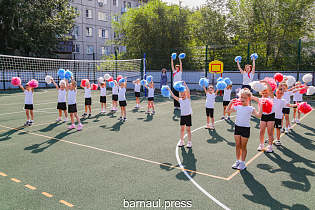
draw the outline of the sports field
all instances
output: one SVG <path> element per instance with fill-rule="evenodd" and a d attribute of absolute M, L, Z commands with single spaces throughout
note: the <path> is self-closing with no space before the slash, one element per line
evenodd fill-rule
<path fill-rule="evenodd" d="M 82 118 L 83 131 L 70 130 L 66 128 L 72 123 L 54 122 L 58 117 L 57 102 L 58 92 L 55 88 L 46 90 L 35 90 L 34 99 L 35 125 L 28 127 L 23 126 L 26 121 L 24 107 L 24 95 L 22 91 L 0 92 L 0 209 L 67 209 L 71 208 L 82 209 L 123 209 L 127 206 L 132 209 L 284 209 L 315 209 L 315 191 L 314 187 L 315 181 L 315 138 L 314 111 L 302 116 L 301 124 L 294 126 L 290 133 L 281 136 L 282 146 L 278 147 L 274 146 L 274 153 L 258 152 L 259 138 L 259 119 L 252 117 L 251 124 L 251 136 L 248 144 L 247 169 L 241 172 L 230 168 L 235 161 L 234 124 L 235 112 L 230 121 L 220 120 L 222 113 L 222 97 L 218 97 L 215 106 L 215 130 L 206 130 L 205 96 L 192 96 L 192 132 L 192 148 L 178 148 L 177 144 L 180 138 L 180 110 L 173 110 L 173 101 L 155 94 L 156 115 L 145 114 L 148 99 L 141 97 L 141 109 L 132 109 L 135 105 L 134 92 L 127 92 L 127 122 L 122 122 L 117 120 L 121 112 L 110 112 L 111 102 L 111 91 L 107 92 L 107 113 L 100 115 L 99 91 L 92 91 L 92 118 Z M 84 92 L 80 88 L 77 95 L 78 110 L 81 117 L 84 111 Z M 314 107 L 314 103 L 308 102 Z"/>

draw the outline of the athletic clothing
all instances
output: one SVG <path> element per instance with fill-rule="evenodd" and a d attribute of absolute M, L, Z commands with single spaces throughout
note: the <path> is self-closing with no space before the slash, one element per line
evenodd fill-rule
<path fill-rule="evenodd" d="M 33 104 L 33 93 L 34 92 L 25 90 L 24 92 L 25 96 L 25 104 L 27 104 L 28 105 Z"/>
<path fill-rule="evenodd" d="M 85 105 L 92 105 L 92 99 L 90 98 L 85 98 Z"/>
<path fill-rule="evenodd" d="M 135 92 L 135 97 L 140 97 L 140 92 Z"/>
<path fill-rule="evenodd" d="M 112 95 L 112 100 L 114 101 L 118 101 L 118 95 L 116 94 L 117 95 Z"/>
<path fill-rule="evenodd" d="M 245 138 L 249 138 L 250 136 L 250 127 L 244 127 L 236 125 L 235 124 L 235 128 L 234 135 L 240 135 Z"/>
<path fill-rule="evenodd" d="M 241 89 L 247 88 L 248 89 L 252 92 L 251 86 L 249 85 L 242 85 L 242 88 Z"/>
<path fill-rule="evenodd" d="M 285 94 L 282 96 L 282 99 L 284 99 L 288 102 L 286 103 L 290 103 L 291 99 L 291 97 L 293 94 L 293 92 L 292 91 L 288 91 L 283 93 Z M 284 108 L 291 108 L 286 106 L 285 106 Z"/>
<path fill-rule="evenodd" d="M 282 119 L 275 119 L 275 122 L 274 127 L 280 129 L 282 128 L 282 124 L 281 126 L 282 122 Z"/>
<path fill-rule="evenodd" d="M 275 119 L 282 119 L 283 115 L 282 109 L 284 108 L 287 103 L 288 105 L 288 102 L 284 99 L 281 98 L 281 99 L 274 98 L 274 107 L 275 115 Z"/>
<path fill-rule="evenodd" d="M 148 97 L 154 97 L 154 88 L 148 88 Z"/>
<path fill-rule="evenodd" d="M 229 101 L 223 101 L 223 106 L 229 106 L 227 105 L 231 102 Z"/>
<path fill-rule="evenodd" d="M 28 109 L 29 110 L 33 110 L 33 104 L 25 104 L 24 110 L 25 108 L 25 110 Z"/>
<path fill-rule="evenodd" d="M 274 113 L 274 107 L 273 105 L 272 110 L 270 113 L 263 112 L 262 114 L 264 115 L 268 115 Z M 275 98 L 273 98 L 269 96 L 268 95 L 268 99 L 272 101 L 273 104 L 274 99 Z M 264 98 L 259 98 L 259 102 L 260 101 Z"/>
<path fill-rule="evenodd" d="M 282 113 L 285 114 L 290 114 L 290 108 L 285 108 L 285 106 L 282 110 Z"/>
<path fill-rule="evenodd" d="M 267 122 L 271 121 L 275 121 L 275 113 L 271 113 L 273 114 L 262 114 L 261 121 Z"/>
<path fill-rule="evenodd" d="M 126 101 L 125 95 L 126 91 L 126 88 L 119 88 L 118 99 L 120 101 Z"/>
<path fill-rule="evenodd" d="M 181 116 L 180 123 L 180 125 L 192 126 L 192 124 L 191 115 L 186 115 L 188 116 Z"/>
<path fill-rule="evenodd" d="M 231 99 L 231 93 L 232 89 L 226 89 L 228 88 L 224 89 L 223 101 L 230 101 Z"/>
<path fill-rule="evenodd" d="M 172 90 L 173 94 L 177 97 L 179 97 L 179 93 L 173 86 Z M 180 107 L 180 103 L 176 100 L 174 98 L 174 107 Z"/>
<path fill-rule="evenodd" d="M 154 97 L 148 97 L 148 101 L 154 101 Z"/>
<path fill-rule="evenodd" d="M 294 101 L 294 104 L 300 103 L 304 101 Z M 293 107 L 295 109 L 298 107 Z"/>
<path fill-rule="evenodd" d="M 112 94 L 114 95 L 118 95 L 118 87 L 116 84 L 112 89 Z"/>
<path fill-rule="evenodd" d="M 106 87 L 102 88 L 101 86 L 100 89 L 101 91 L 100 96 L 106 96 Z"/>
<path fill-rule="evenodd" d="M 235 125 L 242 127 L 250 127 L 250 121 L 252 113 L 255 109 L 255 108 L 251 106 L 247 106 L 237 105 L 239 106 L 234 106 L 234 110 L 236 111 L 236 116 Z"/>
<path fill-rule="evenodd" d="M 69 88 L 68 97 L 68 106 L 71 105 L 76 104 L 76 97 L 77 91 L 73 89 L 74 90 L 70 90 Z"/>
<path fill-rule="evenodd" d="M 119 103 L 120 107 L 124 107 L 127 106 L 127 105 L 126 101 L 119 101 Z"/>
<path fill-rule="evenodd" d="M 135 84 L 134 92 L 140 92 L 140 90 L 141 84 L 139 83 L 140 84 Z"/>
<path fill-rule="evenodd" d="M 300 94 L 298 90 L 297 93 L 296 91 L 293 95 L 293 101 L 295 101 L 302 102 L 303 100 L 303 94 Z"/>
<path fill-rule="evenodd" d="M 184 100 L 180 98 L 179 97 L 179 102 L 181 109 L 181 116 L 185 116 L 190 115 L 193 113 L 191 106 L 191 100 L 187 98 Z"/>
<path fill-rule="evenodd" d="M 102 103 L 106 103 L 106 96 L 100 96 L 100 102 Z"/>
<path fill-rule="evenodd" d="M 67 110 L 66 102 L 58 102 L 57 107 L 57 109 L 66 110 Z"/>
<path fill-rule="evenodd" d="M 66 102 L 66 96 L 67 92 L 65 88 L 63 91 L 60 89 L 58 91 L 58 103 L 61 103 Z"/>
<path fill-rule="evenodd" d="M 206 108 L 214 108 L 215 101 L 215 97 L 216 97 L 215 93 L 211 94 L 207 93 L 206 96 L 207 97 L 206 100 Z"/>
<path fill-rule="evenodd" d="M 85 96 L 83 97 L 87 98 L 91 98 L 91 86 L 89 89 L 85 87 L 84 86 L 85 92 Z"/>
<path fill-rule="evenodd" d="M 212 118 L 213 118 L 214 108 L 206 108 L 206 115 L 211 117 Z"/>
<path fill-rule="evenodd" d="M 177 71 L 173 71 L 173 84 L 179 81 L 182 81 L 182 71 L 179 70 L 177 73 Z"/>
<path fill-rule="evenodd" d="M 72 105 L 68 105 L 68 113 L 76 113 L 77 111 L 77 105 L 75 104 L 70 104 Z"/>
<path fill-rule="evenodd" d="M 249 85 L 250 81 L 251 83 L 254 77 L 254 74 L 252 73 L 249 74 L 244 71 L 243 76 L 243 85 Z"/>

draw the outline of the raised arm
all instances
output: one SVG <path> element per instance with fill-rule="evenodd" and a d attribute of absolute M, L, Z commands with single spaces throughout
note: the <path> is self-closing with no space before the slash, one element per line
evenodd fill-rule
<path fill-rule="evenodd" d="M 255 96 L 252 96 L 251 99 L 256 102 L 259 103 L 259 98 Z"/>
<path fill-rule="evenodd" d="M 234 99 L 230 101 L 225 111 L 227 113 L 231 113 L 235 112 L 235 109 L 230 107 L 232 106 L 232 104 L 237 100 L 235 99 Z"/>
<path fill-rule="evenodd" d="M 307 85 L 306 87 L 300 88 L 297 89 L 292 92 L 294 93 L 304 89 L 308 89 L 309 87 Z"/>
<path fill-rule="evenodd" d="M 175 71 L 173 59 L 171 56 L 171 63 L 172 71 Z"/>
<path fill-rule="evenodd" d="M 244 72 L 239 63 L 239 60 L 237 60 L 237 65 L 239 70 L 242 74 L 243 76 Z"/>
<path fill-rule="evenodd" d="M 75 83 L 73 79 L 73 77 L 71 77 L 71 81 L 74 91 L 76 91 L 76 87 Z"/>
<path fill-rule="evenodd" d="M 136 85 L 136 81 L 132 81 L 133 84 Z"/>
<path fill-rule="evenodd" d="M 282 81 L 278 84 L 278 88 L 281 88 L 282 84 L 286 82 L 288 79 L 286 78 L 287 79 L 283 79 L 283 81 Z"/>
<path fill-rule="evenodd" d="M 66 91 L 70 90 L 69 89 L 69 83 L 67 78 L 66 80 Z"/>
<path fill-rule="evenodd" d="M 170 92 L 171 96 L 177 101 L 179 101 L 179 98 L 173 94 L 173 93 L 168 86 L 166 87 Z"/>
<path fill-rule="evenodd" d="M 269 82 L 268 84 L 265 80 L 261 80 L 260 83 L 262 83 L 266 85 L 267 87 L 268 93 L 269 91 L 269 96 L 272 98 L 274 98 L 274 94 L 272 89 L 270 85 L 269 86 Z"/>
<path fill-rule="evenodd" d="M 253 76 L 255 73 L 255 58 L 253 56 L 252 60 L 253 58 L 253 63 L 252 70 Z"/>
<path fill-rule="evenodd" d="M 125 77 L 124 87 L 127 88 L 127 77 Z"/>
<path fill-rule="evenodd" d="M 24 92 L 25 91 L 24 87 L 20 84 L 19 86 L 22 90 Z"/>
<path fill-rule="evenodd" d="M 180 68 L 181 73 L 183 71 L 181 58 L 179 58 Z"/>
<path fill-rule="evenodd" d="M 297 104 L 293 104 L 287 103 L 286 106 L 291 107 L 297 107 Z"/>
<path fill-rule="evenodd" d="M 186 87 L 187 97 L 189 100 L 190 98 L 190 91 L 185 81 L 183 81 L 184 86 Z"/>
<path fill-rule="evenodd" d="M 101 85 L 99 81 L 99 79 L 97 79 L 97 81 L 100 88 Z"/>
<path fill-rule="evenodd" d="M 51 80 L 56 87 L 58 91 L 59 89 L 59 87 L 58 86 L 52 78 Z"/>
<path fill-rule="evenodd" d="M 265 103 L 263 101 L 259 109 L 259 112 L 258 112 L 254 109 L 252 113 L 252 114 L 258 118 L 261 118 L 263 111 L 262 112 L 263 108 L 263 107 Z"/>
<path fill-rule="evenodd" d="M 206 94 L 207 94 L 207 90 L 204 85 L 203 86 L 205 93 Z"/>
<path fill-rule="evenodd" d="M 215 95 L 216 97 L 219 91 L 219 89 L 217 89 L 215 93 Z"/>

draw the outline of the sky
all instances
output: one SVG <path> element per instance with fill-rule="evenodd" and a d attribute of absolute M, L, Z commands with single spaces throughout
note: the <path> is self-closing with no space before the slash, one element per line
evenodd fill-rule
<path fill-rule="evenodd" d="M 188 6 L 191 8 L 194 7 L 202 5 L 200 4 L 205 4 L 206 0 L 182 0 L 182 5 L 185 6 L 187 5 Z M 163 2 L 177 4 L 177 5 L 179 4 L 179 0 L 162 0 Z"/>

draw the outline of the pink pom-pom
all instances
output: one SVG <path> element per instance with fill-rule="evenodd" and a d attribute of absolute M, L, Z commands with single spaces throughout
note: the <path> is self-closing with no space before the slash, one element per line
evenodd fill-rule
<path fill-rule="evenodd" d="M 117 78 L 117 82 L 119 82 L 119 80 L 123 78 L 121 75 L 118 75 Z"/>
<path fill-rule="evenodd" d="M 98 84 L 93 84 L 92 86 L 93 90 L 97 90 L 98 88 Z"/>
<path fill-rule="evenodd" d="M 297 106 L 298 109 L 301 113 L 306 114 L 313 110 L 313 109 L 310 105 L 305 102 L 301 102 L 303 103 L 298 103 Z"/>
<path fill-rule="evenodd" d="M 271 100 L 267 98 L 261 98 L 259 101 L 258 108 L 259 110 L 261 105 L 264 101 L 265 104 L 263 104 L 263 112 L 268 113 L 266 114 L 270 114 L 272 110 L 273 104 L 272 100 Z"/>
<path fill-rule="evenodd" d="M 29 86 L 32 88 L 37 88 L 38 86 L 38 81 L 34 79 L 32 79 L 32 80 L 28 82 Z"/>
<path fill-rule="evenodd" d="M 18 77 L 12 77 L 11 82 L 12 85 L 17 86 L 21 84 L 21 79 Z"/>
<path fill-rule="evenodd" d="M 276 82 L 273 78 L 267 77 L 264 79 L 271 87 L 273 92 L 274 91 L 275 91 L 277 87 L 277 83 Z"/>
<path fill-rule="evenodd" d="M 242 101 L 241 103 L 240 99 L 235 99 L 235 102 L 232 104 L 231 109 L 235 107 L 235 106 L 242 105 Z"/>
<path fill-rule="evenodd" d="M 86 86 L 86 82 L 90 81 L 87 79 L 83 79 L 81 80 L 81 84 L 84 88 Z"/>
<path fill-rule="evenodd" d="M 301 94 L 303 94 L 307 92 L 307 89 L 303 89 L 298 92 Z M 302 88 L 307 87 L 306 85 L 302 85 L 298 88 Z"/>
<path fill-rule="evenodd" d="M 282 82 L 284 77 L 283 78 L 283 74 L 279 73 L 276 73 L 274 76 L 275 81 L 280 82 Z"/>
<path fill-rule="evenodd" d="M 113 81 L 113 77 L 111 75 L 110 78 L 106 81 L 110 82 Z"/>
<path fill-rule="evenodd" d="M 152 105 L 150 103 L 150 108 L 152 108 Z M 156 106 L 154 105 L 153 105 L 154 107 Z M 147 106 L 148 108 L 148 105 Z"/>

